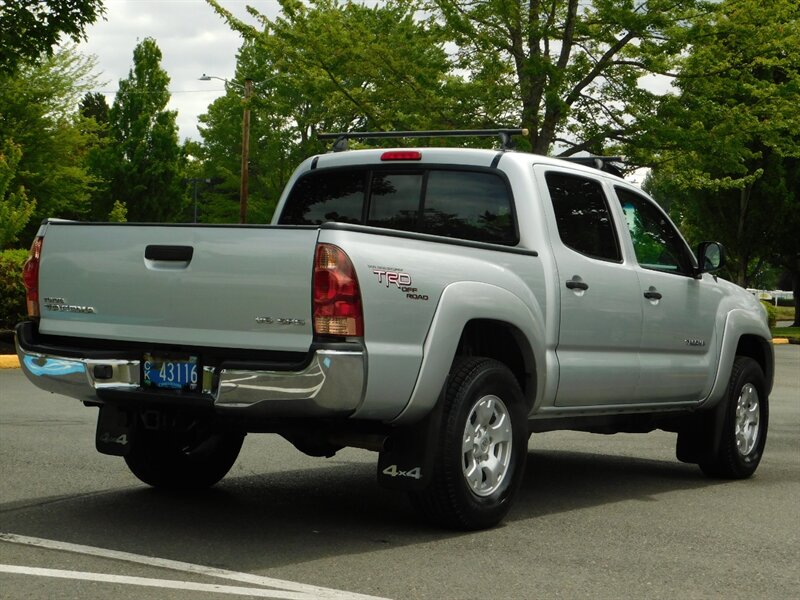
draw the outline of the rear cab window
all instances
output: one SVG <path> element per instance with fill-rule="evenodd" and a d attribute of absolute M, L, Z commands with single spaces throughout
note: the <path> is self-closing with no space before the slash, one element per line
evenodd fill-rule
<path fill-rule="evenodd" d="M 490 169 L 459 169 L 436 167 L 407 169 L 409 168 L 365 167 L 315 170 L 305 175 L 296 182 L 285 204 L 279 223 L 290 225 L 319 225 L 328 221 L 372 226 L 494 244 L 513 245 L 518 244 L 518 233 L 510 187 L 505 177 Z"/>

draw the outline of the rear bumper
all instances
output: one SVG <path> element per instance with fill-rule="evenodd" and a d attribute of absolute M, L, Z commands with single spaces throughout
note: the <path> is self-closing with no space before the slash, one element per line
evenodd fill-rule
<path fill-rule="evenodd" d="M 266 364 L 217 361 L 215 365 L 203 367 L 203 393 L 162 392 L 141 388 L 141 351 L 128 348 L 118 350 L 81 348 L 72 345 L 60 348 L 37 335 L 33 323 L 27 322 L 17 326 L 15 342 L 21 368 L 30 381 L 41 389 L 94 404 L 109 402 L 154 405 L 179 405 L 213 410 L 221 415 L 250 416 L 257 418 L 286 417 L 342 417 L 353 413 L 363 402 L 366 374 L 366 353 L 360 346 L 348 343 L 349 348 L 320 346 L 313 349 L 301 366 L 275 368 L 275 363 Z"/>

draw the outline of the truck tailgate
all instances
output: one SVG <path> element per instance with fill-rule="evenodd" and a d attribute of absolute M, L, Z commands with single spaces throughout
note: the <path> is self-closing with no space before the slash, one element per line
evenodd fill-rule
<path fill-rule="evenodd" d="M 181 345 L 287 351 L 307 351 L 312 341 L 311 298 L 312 269 L 317 232 L 315 228 L 281 227 L 205 226 L 113 224 L 50 223 L 46 227 L 40 270 L 40 332 L 48 334 Z"/>

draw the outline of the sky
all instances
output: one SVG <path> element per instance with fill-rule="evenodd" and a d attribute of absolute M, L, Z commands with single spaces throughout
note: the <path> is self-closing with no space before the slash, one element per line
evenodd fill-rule
<path fill-rule="evenodd" d="M 177 120 L 180 139 L 200 139 L 197 128 L 198 116 L 206 112 L 208 105 L 224 93 L 224 82 L 219 80 L 199 81 L 202 73 L 230 80 L 234 75 L 237 51 L 243 41 L 204 0 L 105 0 L 106 13 L 105 20 L 99 20 L 87 29 L 87 41 L 78 45 L 79 51 L 96 56 L 99 85 L 94 91 L 104 92 L 110 106 L 120 79 L 127 77 L 132 65 L 133 51 L 138 42 L 147 37 L 155 38 L 163 56 L 161 65 L 171 78 L 169 110 L 178 110 Z M 220 5 L 247 22 L 255 23 L 245 9 L 249 5 L 272 18 L 279 12 L 279 4 L 274 0 L 221 0 Z"/>

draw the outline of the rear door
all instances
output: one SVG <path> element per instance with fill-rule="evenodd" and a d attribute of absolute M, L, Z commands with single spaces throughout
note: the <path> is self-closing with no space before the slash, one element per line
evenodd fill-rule
<path fill-rule="evenodd" d="M 537 175 L 545 200 L 545 205 L 559 280 L 560 300 L 560 322 L 557 353 L 560 374 L 556 402 L 557 406 L 607 405 L 635 402 L 639 375 L 638 351 L 642 328 L 642 310 L 638 279 L 630 266 L 623 263 L 619 235 L 601 179 L 550 167 L 536 166 Z"/>

